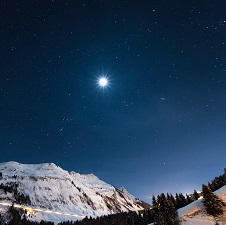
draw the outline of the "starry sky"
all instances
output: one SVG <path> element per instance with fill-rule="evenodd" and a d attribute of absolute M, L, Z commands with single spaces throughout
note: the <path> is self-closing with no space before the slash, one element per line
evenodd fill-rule
<path fill-rule="evenodd" d="M 177 0 L 70 0 L 32 0 L 22 1 L 8 0 L 0 2 L 0 145 L 1 161 L 17 161 L 23 163 L 32 163 L 53 162 L 65 169 L 83 173 L 92 173 L 117 187 L 124 186 L 134 195 L 146 201 L 150 201 L 150 196 L 164 192 L 174 192 L 191 193 L 194 189 L 201 190 L 201 183 L 206 183 L 222 173 L 226 163 L 226 16 L 226 1 L 194 0 L 185 1 Z M 98 85 L 98 77 L 108 77 L 109 85 L 103 89 Z"/>

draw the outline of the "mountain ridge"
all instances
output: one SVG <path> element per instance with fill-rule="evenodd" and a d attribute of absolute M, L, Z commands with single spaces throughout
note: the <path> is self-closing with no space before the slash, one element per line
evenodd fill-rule
<path fill-rule="evenodd" d="M 135 211 L 142 210 L 150 205 L 146 205 L 141 201 L 133 196 L 124 188 L 117 188 L 103 181 L 93 174 L 84 175 L 73 171 L 70 172 L 65 170 L 53 163 L 29 164 L 24 164 L 12 161 L 0 163 L 0 200 L 5 201 L 18 203 L 23 205 L 55 211 L 65 212 L 82 216 L 90 216 L 94 217 L 122 212 Z M 32 212 L 31 220 L 39 221 L 41 219 L 56 222 L 73 219 L 71 218 L 63 218 L 59 215 L 47 216 L 40 212 Z"/>

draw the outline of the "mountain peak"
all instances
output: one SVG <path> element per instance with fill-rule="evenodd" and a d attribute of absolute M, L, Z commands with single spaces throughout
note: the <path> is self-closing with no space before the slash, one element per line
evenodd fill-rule
<path fill-rule="evenodd" d="M 126 188 L 122 186 L 122 187 L 119 188 L 120 191 L 125 195 L 131 199 L 134 199 L 132 200 L 136 201 L 136 198 L 132 195 L 130 194 Z"/>

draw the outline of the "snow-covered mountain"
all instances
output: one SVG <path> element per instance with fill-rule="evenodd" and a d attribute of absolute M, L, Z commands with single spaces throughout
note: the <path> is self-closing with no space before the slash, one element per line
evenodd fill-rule
<path fill-rule="evenodd" d="M 200 199 L 178 210 L 178 214 L 181 222 L 181 225 L 217 225 L 215 224 L 221 225 L 226 224 L 226 208 L 224 209 L 224 213 L 223 215 L 216 218 L 212 217 L 214 216 L 207 215 L 205 208 L 202 202 L 202 199 Z M 221 198 L 226 204 L 226 186 L 223 186 L 223 187 L 216 191 L 215 194 L 217 194 L 219 198 Z"/>
<path fill-rule="evenodd" d="M 124 188 L 118 189 L 109 184 L 108 184 L 101 180 L 93 174 L 84 175 L 73 172 L 69 172 L 52 163 L 36 164 L 22 164 L 15 162 L 7 162 L 5 163 L 0 163 L 0 202 L 15 202 L 24 205 L 42 209 L 68 213 L 83 216 L 90 216 L 94 217 L 109 214 L 120 212 L 125 212 L 131 210 L 142 210 L 144 206 L 143 202 L 135 198 Z M 39 212 L 32 212 L 31 219 L 34 220 L 44 220 L 57 222 L 67 220 L 77 220 L 78 218 L 70 216 Z"/>

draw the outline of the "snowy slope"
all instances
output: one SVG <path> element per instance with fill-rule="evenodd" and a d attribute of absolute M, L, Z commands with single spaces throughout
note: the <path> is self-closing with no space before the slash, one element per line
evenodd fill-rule
<path fill-rule="evenodd" d="M 52 163 L 36 164 L 22 164 L 15 162 L 8 162 L 4 163 L 0 163 L 0 171 L 2 174 L 2 178 L 0 178 L 0 184 L 3 186 L 0 190 L 0 202 L 18 202 L 22 205 L 31 206 L 35 208 L 46 209 L 59 212 L 64 212 L 72 214 L 76 214 L 82 216 L 90 216 L 94 217 L 102 215 L 115 213 L 123 211 L 136 210 L 143 210 L 142 206 L 140 205 L 140 201 L 136 199 L 131 195 L 124 188 L 120 190 L 108 184 L 101 180 L 93 174 L 83 175 L 73 172 L 69 172 Z M 41 219 L 58 222 L 68 220 L 77 220 L 77 218 L 63 215 L 58 215 L 49 213 L 35 212 L 32 216 L 33 220 L 41 220 Z M 13 190 L 5 192 L 3 187 L 7 187 L 7 186 L 12 187 Z M 20 197 L 23 193 L 23 198 Z"/>
<path fill-rule="evenodd" d="M 189 205 L 178 210 L 178 214 L 182 225 L 214 225 L 217 223 L 216 222 L 220 225 L 226 224 L 226 208 L 224 214 L 224 215 L 218 218 L 215 218 L 206 214 L 205 208 L 202 202 L 202 199 L 200 199 L 190 204 Z M 226 204 L 226 185 L 215 192 L 215 194 L 217 194 Z"/>

